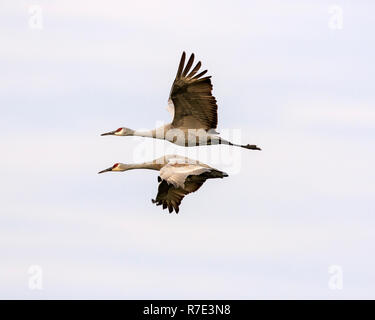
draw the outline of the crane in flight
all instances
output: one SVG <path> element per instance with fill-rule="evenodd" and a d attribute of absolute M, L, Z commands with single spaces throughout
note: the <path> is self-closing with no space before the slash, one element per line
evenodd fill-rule
<path fill-rule="evenodd" d="M 222 178 L 229 176 L 226 173 L 213 168 L 205 164 L 188 158 L 176 155 L 166 155 L 150 162 L 146 162 L 138 164 L 131 164 L 117 163 L 107 169 L 103 170 L 97 173 L 112 172 L 120 172 L 135 169 L 145 169 L 158 170 L 159 172 L 158 180 L 159 184 L 156 199 L 152 199 L 152 202 L 156 204 L 157 206 L 162 205 L 163 209 L 169 208 L 168 209 L 170 213 L 174 210 L 177 214 L 179 211 L 179 207 L 183 198 L 188 194 L 197 191 L 207 179 Z"/>
<path fill-rule="evenodd" d="M 262 150 L 255 145 L 244 145 L 236 144 L 221 138 L 216 130 L 218 121 L 216 100 L 212 93 L 211 76 L 201 77 L 207 73 L 207 69 L 199 73 L 198 72 L 201 66 L 200 60 L 191 71 L 194 60 L 194 54 L 191 55 L 186 65 L 185 64 L 186 54 L 183 52 L 175 79 L 172 85 L 168 101 L 168 109 L 171 113 L 173 118 L 172 122 L 161 127 L 152 130 L 144 131 L 133 130 L 125 127 L 121 127 L 116 130 L 100 134 L 103 136 L 109 135 L 122 136 L 140 136 L 166 140 L 181 146 L 213 145 L 222 144 L 256 150 Z"/>

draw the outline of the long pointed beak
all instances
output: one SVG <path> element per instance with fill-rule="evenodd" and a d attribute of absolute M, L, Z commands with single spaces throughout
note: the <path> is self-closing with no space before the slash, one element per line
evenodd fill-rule
<path fill-rule="evenodd" d="M 112 167 L 108 168 L 97 173 L 100 174 L 106 172 L 112 171 Z"/>
<path fill-rule="evenodd" d="M 110 132 L 109 132 L 101 134 L 101 136 L 112 135 L 114 135 L 116 131 L 112 131 Z"/>

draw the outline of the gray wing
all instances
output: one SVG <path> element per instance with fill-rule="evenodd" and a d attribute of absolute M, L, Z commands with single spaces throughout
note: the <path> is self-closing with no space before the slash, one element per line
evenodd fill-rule
<path fill-rule="evenodd" d="M 197 74 L 201 66 L 201 62 L 198 62 L 194 68 L 190 71 L 194 61 L 194 54 L 191 55 L 185 67 L 185 59 L 186 55 L 183 51 L 176 77 L 172 86 L 169 99 L 173 102 L 174 108 L 174 117 L 172 124 L 174 127 L 185 128 L 211 130 L 215 131 L 218 119 L 217 116 L 217 105 L 215 97 L 212 94 L 211 76 L 201 77 L 208 71 L 206 70 Z"/>
<path fill-rule="evenodd" d="M 199 181 L 186 181 L 184 188 L 180 187 L 176 188 L 172 184 L 168 184 L 167 181 L 163 180 L 159 183 L 158 192 L 155 200 L 152 200 L 153 203 L 156 203 L 156 205 L 162 205 L 164 209 L 168 208 L 169 212 L 173 212 L 174 209 L 177 214 L 179 211 L 179 207 L 183 198 L 188 194 L 196 191 L 202 186 L 206 179 Z"/>

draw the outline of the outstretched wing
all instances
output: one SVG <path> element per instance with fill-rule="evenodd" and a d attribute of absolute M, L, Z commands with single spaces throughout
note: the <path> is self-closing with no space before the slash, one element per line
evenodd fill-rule
<path fill-rule="evenodd" d="M 198 181 L 186 181 L 184 188 L 180 187 L 175 188 L 172 184 L 168 184 L 166 180 L 162 180 L 159 185 L 157 195 L 155 200 L 152 200 L 153 203 L 156 203 L 156 205 L 162 205 L 164 209 L 168 208 L 170 214 L 174 209 L 177 214 L 179 211 L 179 206 L 183 198 L 188 194 L 194 192 L 200 188 L 206 180 Z"/>
<path fill-rule="evenodd" d="M 217 106 L 215 97 L 212 94 L 211 76 L 201 77 L 208 71 L 206 70 L 197 74 L 201 66 L 201 62 L 198 62 L 194 68 L 190 71 L 194 61 L 194 54 L 191 55 L 185 67 L 185 61 L 186 55 L 183 51 L 176 77 L 172 86 L 168 103 L 170 107 L 174 108 L 174 117 L 172 123 L 173 127 L 192 129 L 203 129 L 207 131 L 216 129 L 217 125 Z"/>

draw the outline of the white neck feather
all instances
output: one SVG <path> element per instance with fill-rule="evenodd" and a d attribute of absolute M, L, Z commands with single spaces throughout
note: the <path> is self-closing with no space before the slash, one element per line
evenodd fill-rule
<path fill-rule="evenodd" d="M 154 130 L 150 130 L 142 131 L 135 130 L 132 135 L 134 136 L 147 137 L 153 137 L 154 135 Z"/>

